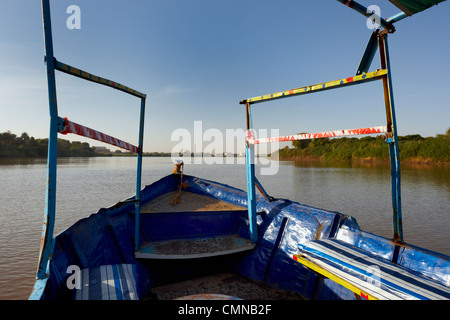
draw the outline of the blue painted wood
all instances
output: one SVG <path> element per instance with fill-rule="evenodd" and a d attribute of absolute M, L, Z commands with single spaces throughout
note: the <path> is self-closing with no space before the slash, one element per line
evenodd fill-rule
<path fill-rule="evenodd" d="M 401 208 L 401 184 L 400 161 L 397 129 L 396 116 L 393 92 L 392 76 L 390 62 L 388 43 L 388 37 L 387 33 L 384 33 L 382 43 L 384 47 L 379 49 L 384 51 L 385 61 L 381 62 L 386 64 L 388 88 L 388 94 L 385 98 L 389 104 L 392 127 L 392 139 L 389 143 L 389 150 L 391 165 L 392 202 L 393 208 L 393 223 L 394 239 L 403 241 L 402 211 Z"/>
<path fill-rule="evenodd" d="M 135 250 L 139 249 L 139 232 L 140 228 L 139 223 L 140 214 L 141 190 L 142 164 L 143 148 L 144 126 L 145 110 L 145 98 L 141 98 L 140 122 L 139 129 L 139 151 L 137 161 L 136 191 L 135 200 L 136 200 L 135 207 Z"/>
<path fill-rule="evenodd" d="M 42 0 L 42 6 L 45 52 L 45 57 L 47 72 L 48 93 L 49 101 L 50 125 L 47 167 L 47 178 L 45 208 L 39 260 L 37 274 L 37 279 L 42 280 L 47 279 L 49 272 L 49 264 L 51 261 L 54 249 L 54 240 L 53 236 L 56 212 L 57 143 L 58 133 L 64 126 L 64 119 L 58 116 L 55 73 L 55 65 L 56 59 L 54 58 L 50 6 L 49 0 Z M 139 224 L 140 199 L 142 168 L 143 142 L 144 129 L 145 105 L 146 95 L 137 92 L 131 89 L 120 90 L 141 97 L 141 103 L 139 133 L 139 148 L 137 166 L 135 206 L 136 220 L 136 233 L 138 236 Z M 61 62 L 61 66 L 59 70 L 64 71 Z M 115 82 L 112 87 L 117 89 Z M 140 240 L 136 237 L 136 243 Z M 71 67 L 64 65 L 68 68 Z M 76 75 L 74 73 L 69 74 Z"/>
<path fill-rule="evenodd" d="M 258 238 L 257 230 L 256 217 L 256 202 L 255 179 L 255 174 L 254 155 L 254 147 L 255 146 L 251 145 L 246 147 L 246 158 L 247 180 L 248 216 L 251 239 L 254 242 L 256 242 Z"/>
<path fill-rule="evenodd" d="M 376 52 L 378 48 L 378 35 L 379 29 L 377 29 L 377 30 L 373 32 L 370 38 L 365 51 L 362 58 L 359 66 L 357 70 L 356 75 L 361 75 L 359 74 L 367 73 L 369 70 L 373 60 Z"/>
<path fill-rule="evenodd" d="M 57 156 L 57 138 L 59 121 L 58 114 L 55 77 L 53 58 L 53 46 L 51 26 L 50 7 L 49 0 L 42 0 L 43 19 L 46 62 L 50 120 L 50 127 L 48 148 L 47 171 L 47 179 L 45 201 L 45 208 L 41 244 L 37 275 L 37 279 L 45 279 L 48 275 L 48 261 L 51 257 L 53 249 L 53 235 L 55 220 L 56 196 Z"/>
<path fill-rule="evenodd" d="M 256 221 L 256 194 L 255 185 L 256 181 L 255 172 L 255 166 L 254 161 L 255 157 L 254 152 L 254 145 L 252 144 L 246 143 L 246 162 L 247 184 L 247 198 L 248 214 L 250 235 L 252 241 L 256 242 L 258 238 L 258 233 Z M 247 124 L 247 137 L 253 128 L 252 121 L 251 108 L 250 104 L 246 104 Z"/>

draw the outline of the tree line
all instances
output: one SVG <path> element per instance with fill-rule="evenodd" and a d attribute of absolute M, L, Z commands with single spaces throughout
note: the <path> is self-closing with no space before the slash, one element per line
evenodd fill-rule
<path fill-rule="evenodd" d="M 42 139 L 35 139 L 34 137 L 30 137 L 27 133 L 23 133 L 19 136 L 8 131 L 6 132 L 0 133 L 0 157 L 47 157 L 48 145 L 48 138 Z M 96 153 L 94 149 L 88 143 L 76 141 L 72 142 L 62 139 L 58 139 L 57 144 L 58 142 L 57 155 L 63 157 L 75 157 L 98 156 L 103 156 L 102 154 Z"/>
<path fill-rule="evenodd" d="M 376 160 L 385 160 L 389 159 L 389 150 L 383 137 L 379 136 L 376 137 L 368 136 L 361 138 L 347 138 L 347 137 L 331 139 L 327 138 L 293 141 L 292 148 L 286 147 L 278 151 L 280 160 L 322 159 L 327 160 L 349 160 L 353 159 Z M 423 137 L 417 134 L 398 137 L 400 156 L 400 161 L 450 163 L 450 127 L 445 134 L 438 134 L 434 137 Z"/>
<path fill-rule="evenodd" d="M 41 139 L 36 139 L 30 136 L 25 132 L 19 136 L 9 131 L 0 133 L 0 157 L 47 157 L 49 138 Z M 108 153 L 95 151 L 95 147 L 90 147 L 89 143 L 76 141 L 71 142 L 63 139 L 58 139 L 57 153 L 58 157 L 76 157 L 119 156 L 126 156 L 135 155 L 134 153 L 118 150 Z M 164 157 L 171 156 L 171 153 L 159 152 L 151 152 L 147 153 L 144 153 L 144 156 L 155 157 Z"/>

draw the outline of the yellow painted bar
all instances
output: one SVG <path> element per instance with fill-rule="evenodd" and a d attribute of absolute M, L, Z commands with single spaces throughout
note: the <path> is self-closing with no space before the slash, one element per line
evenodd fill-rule
<path fill-rule="evenodd" d="M 380 69 L 373 72 L 368 73 L 364 73 L 360 75 L 354 76 L 348 78 L 331 81 L 308 86 L 298 88 L 255 97 L 244 100 L 239 103 L 243 104 L 249 103 L 251 104 L 263 102 L 297 95 L 310 93 L 337 88 L 339 87 L 353 85 L 376 80 L 380 79 L 387 74 L 387 69 Z"/>
<path fill-rule="evenodd" d="M 113 81 L 99 77 L 79 69 L 75 68 L 63 63 L 58 61 L 55 58 L 55 69 L 81 78 L 87 80 L 108 86 L 113 88 L 130 94 L 142 98 L 146 98 L 146 94 L 141 93 L 135 90 Z"/>
<path fill-rule="evenodd" d="M 369 300 L 379 300 L 379 299 L 371 295 L 344 279 L 335 275 L 327 270 L 308 260 L 300 255 L 293 255 L 294 259 L 298 262 L 310 269 L 332 280 L 350 290 L 356 294 L 365 298 Z"/>

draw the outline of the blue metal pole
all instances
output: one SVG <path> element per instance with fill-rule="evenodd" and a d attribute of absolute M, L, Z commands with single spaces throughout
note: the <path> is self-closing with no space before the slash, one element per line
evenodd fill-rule
<path fill-rule="evenodd" d="M 250 237 L 252 242 L 256 242 L 258 238 L 256 218 L 256 202 L 255 179 L 255 175 L 254 152 L 254 145 L 252 144 L 246 143 L 246 160 L 247 182 L 247 189 L 248 211 Z M 247 120 L 247 135 L 252 128 L 251 123 L 251 112 L 249 103 L 246 104 Z"/>
<path fill-rule="evenodd" d="M 50 122 L 50 129 L 48 147 L 47 176 L 46 197 L 44 218 L 41 242 L 40 254 L 37 273 L 37 279 L 43 279 L 47 277 L 47 268 L 53 252 L 53 235 L 55 219 L 56 197 L 57 153 L 57 137 L 59 122 L 57 106 L 56 89 L 53 54 L 53 49 L 51 27 L 50 7 L 49 0 L 42 0 L 43 20 L 46 65 L 47 71 L 48 92 L 49 100 Z"/>
<path fill-rule="evenodd" d="M 140 120 L 139 139 L 139 150 L 137 160 L 137 175 L 136 179 L 135 212 L 135 250 L 138 250 L 139 246 L 140 217 L 140 199 L 141 185 L 142 167 L 143 145 L 144 128 L 145 108 L 145 96 L 141 100 Z"/>
<path fill-rule="evenodd" d="M 403 12 L 399 12 L 399 13 L 385 20 L 390 23 L 394 23 L 398 21 L 402 20 L 408 17 L 408 15 L 407 14 Z"/>
<path fill-rule="evenodd" d="M 256 203 L 255 180 L 254 181 L 255 174 L 254 155 L 254 145 L 246 146 L 246 156 L 247 178 L 247 187 L 248 209 L 249 225 L 250 235 L 252 242 L 256 242 L 258 237 L 257 231 L 256 216 Z"/>
<path fill-rule="evenodd" d="M 402 213 L 401 206 L 400 163 L 398 140 L 395 110 L 391 72 L 388 44 L 387 33 L 381 34 L 383 46 L 379 48 L 383 50 L 382 57 L 384 54 L 384 59 L 382 58 L 382 66 L 384 63 L 388 72 L 387 75 L 387 80 L 388 92 L 387 103 L 389 104 L 391 121 L 391 127 L 392 137 L 388 139 L 390 155 L 391 167 L 392 196 L 393 210 L 393 218 L 394 240 L 398 240 L 403 241 Z"/>

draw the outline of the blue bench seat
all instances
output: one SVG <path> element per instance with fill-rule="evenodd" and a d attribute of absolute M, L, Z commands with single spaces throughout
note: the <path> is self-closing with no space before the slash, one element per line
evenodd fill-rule
<path fill-rule="evenodd" d="M 299 244 L 299 254 L 294 255 L 294 259 L 316 272 L 338 283 L 351 290 L 360 296 L 369 299 L 392 300 L 445 300 L 450 299 L 450 287 L 446 285 L 385 259 L 376 256 L 354 246 L 335 239 L 325 239 L 323 240 L 316 240 L 303 244 Z"/>
<path fill-rule="evenodd" d="M 75 290 L 74 297 L 77 300 L 138 300 L 137 285 L 137 273 L 135 264 L 115 264 L 113 265 L 104 265 L 92 268 L 88 268 L 81 270 L 81 288 Z"/>

